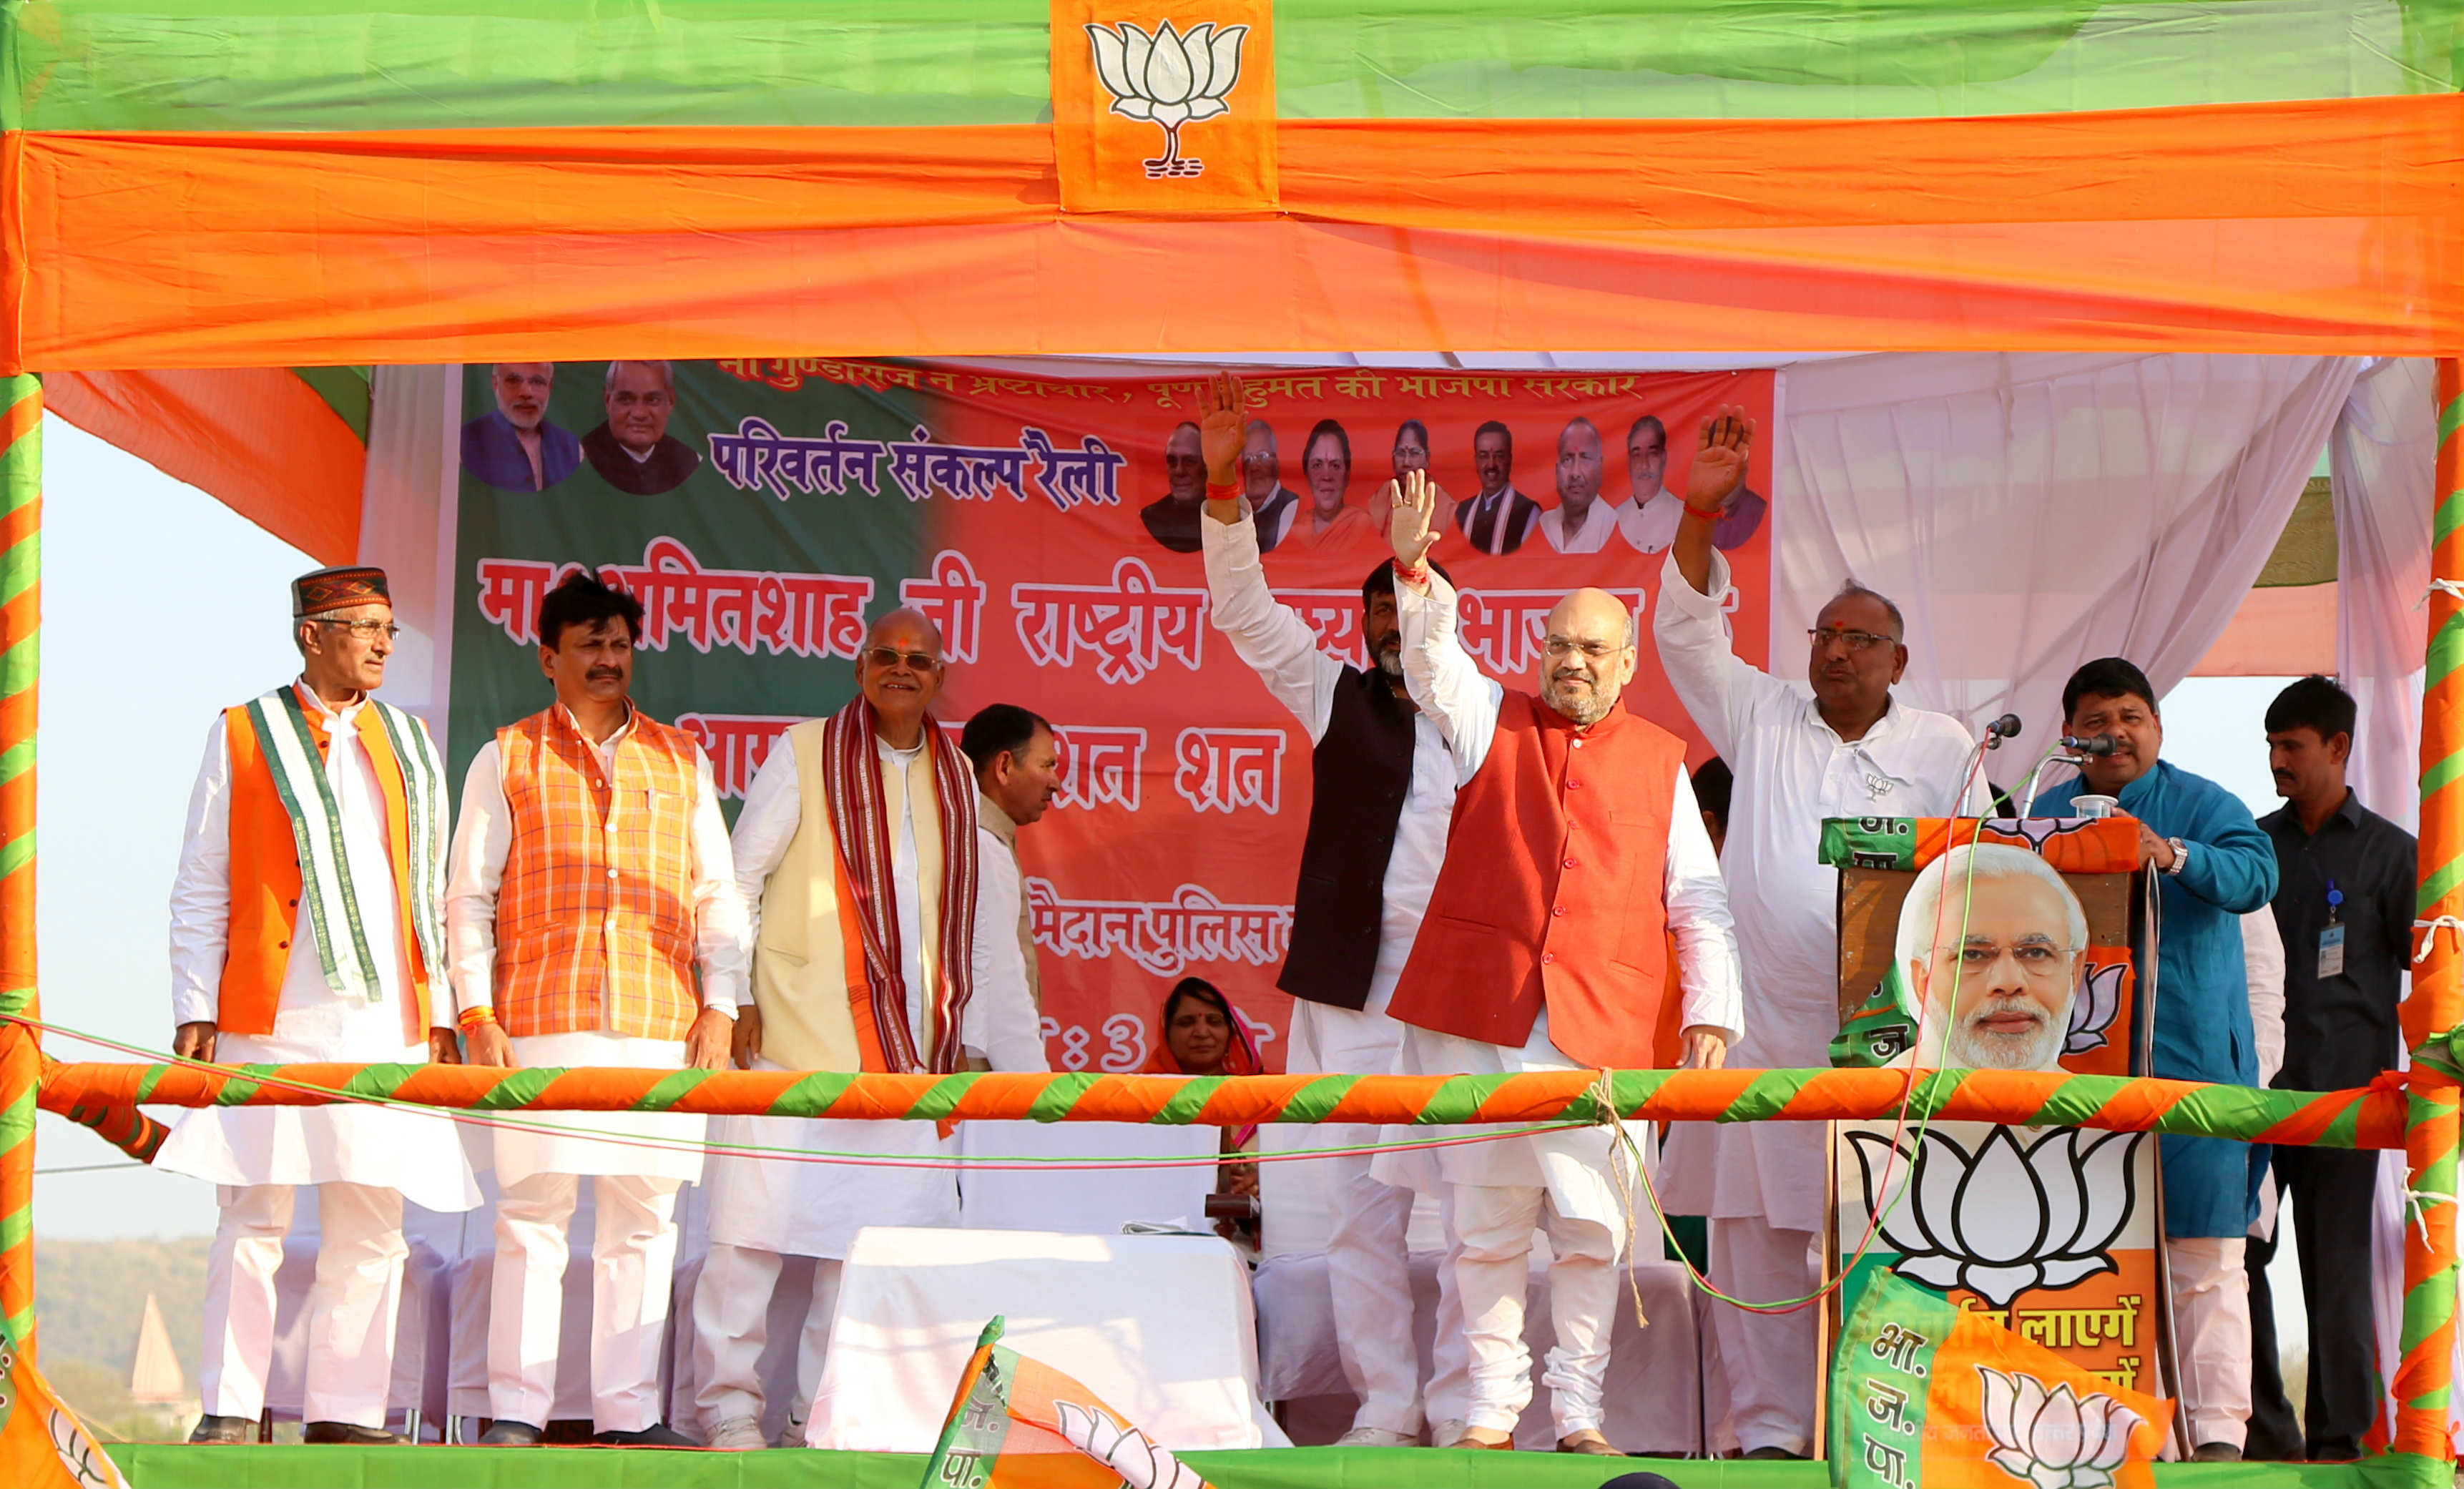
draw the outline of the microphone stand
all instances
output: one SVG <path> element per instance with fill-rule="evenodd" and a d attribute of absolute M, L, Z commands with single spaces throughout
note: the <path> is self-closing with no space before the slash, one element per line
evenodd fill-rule
<path fill-rule="evenodd" d="M 2044 769 L 2054 764 L 2066 764 L 2076 768 L 2083 768 L 2086 758 L 2083 755 L 2065 753 L 2058 739 L 2044 758 L 2039 761 L 2029 777 L 2024 800 L 2019 814 L 2023 819 L 2032 816 L 2034 804 L 2039 791 L 2039 779 Z"/>

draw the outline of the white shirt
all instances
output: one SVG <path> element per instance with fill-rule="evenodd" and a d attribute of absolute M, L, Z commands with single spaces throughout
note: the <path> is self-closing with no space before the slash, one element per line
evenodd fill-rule
<path fill-rule="evenodd" d="M 961 1017 L 961 1047 L 1001 1071 L 1048 1071 L 1039 1018 L 1028 994 L 1017 931 L 1022 884 L 1007 847 L 979 825 L 978 847 L 979 881 L 971 965 L 973 992 Z M 763 889 L 787 852 L 801 823 L 801 794 L 792 736 L 782 734 L 772 745 L 748 788 L 733 839 L 737 895 L 749 909 L 748 945 L 758 944 Z M 892 835 L 891 877 L 898 909 L 911 1033 L 926 1050 L 921 905 L 916 870 L 915 816 L 913 797 L 906 795 L 900 822 Z M 900 752 L 875 739 L 884 773 L 904 771 L 922 747 Z"/>
<path fill-rule="evenodd" d="M 1329 729 L 1336 690 L 1344 685 L 1345 665 L 1320 651 L 1314 631 L 1297 612 L 1273 601 L 1263 570 L 1255 527 L 1245 519 L 1229 525 L 1201 516 L 1201 545 L 1214 624 L 1276 698 L 1303 723 L 1314 746 Z M 1443 860 L 1455 794 L 1470 775 L 1449 753 L 1435 721 L 1424 711 L 1416 717 L 1412 772 L 1382 884 L 1379 947 L 1363 1013 L 1382 1015 L 1410 953 Z"/>
<path fill-rule="evenodd" d="M 493 1007 L 497 899 L 512 843 L 512 812 L 504 791 L 497 742 L 492 737 L 473 757 L 466 776 L 457 828 L 452 841 L 445 900 L 446 929 L 458 1008 Z M 690 821 L 695 953 L 704 1007 L 733 1014 L 744 996 L 750 943 L 745 907 L 737 895 L 727 831 L 706 753 L 694 746 L 696 786 Z M 605 741 L 589 742 L 604 770 L 613 775 L 617 748 L 631 731 L 633 714 Z"/>
<path fill-rule="evenodd" d="M 1661 487 L 1653 496 L 1639 502 L 1630 500 L 1620 511 L 1619 531 L 1629 544 L 1641 553 L 1648 555 L 1664 551 L 1672 545 L 1683 515 L 1683 499 Z"/>
<path fill-rule="evenodd" d="M 302 681 L 293 686 L 328 726 L 325 774 L 334 793 L 345 864 L 358 895 L 363 927 L 384 998 L 378 1003 L 335 992 L 325 978 L 313 916 L 298 914 L 276 1009 L 276 1034 L 287 1043 L 319 1052 L 299 1059 L 394 1061 L 403 1059 L 408 948 L 399 913 L 382 787 L 356 728 L 365 698 L 335 710 Z M 227 961 L 231 900 L 230 821 L 232 782 L 227 726 L 219 716 L 212 727 L 192 794 L 171 899 L 170 955 L 174 1022 L 218 1022 L 219 988 Z M 430 1024 L 451 1027 L 445 995 L 439 989 Z"/>
<path fill-rule="evenodd" d="M 1739 960 L 1722 872 L 1685 771 L 1676 773 L 1662 887 L 1668 927 L 1676 940 L 1683 1025 L 1719 1028 L 1734 1042 L 1745 1031 Z M 1423 713 L 1435 719 L 1465 781 L 1480 768 L 1493 745 L 1504 692 L 1500 685 L 1481 674 L 1457 637 L 1457 594 L 1444 578 L 1432 573 L 1427 596 L 1398 583 L 1397 597 L 1406 681 Z M 1546 1043 L 1546 1017 L 1533 1028 L 1531 1053 L 1554 1056 L 1548 1068 L 1568 1068 L 1569 1058 Z"/>
<path fill-rule="evenodd" d="M 1570 534 L 1566 525 L 1567 508 L 1562 504 L 1542 514 L 1537 522 L 1537 529 L 1554 551 L 1563 554 L 1587 554 L 1600 552 L 1618 530 L 1625 507 L 1595 497 L 1587 509 L 1583 520 Z"/>
<path fill-rule="evenodd" d="M 1869 816 L 1945 817 L 1981 811 L 1989 799 L 1981 787 L 1964 799 L 1959 789 L 1972 737 L 1956 718 L 1892 703 L 1860 740 L 1844 741 L 1822 719 L 1809 686 L 1782 682 L 1735 657 L 1721 611 L 1731 585 L 1726 558 L 1713 553 L 1708 596 L 1696 592 L 1679 573 L 1673 554 L 1664 566 L 1654 624 L 1659 649 L 1674 691 L 1735 779 L 1724 860 L 1739 942 L 1748 949 L 1748 1034 L 1729 1058 L 1731 1066 L 1798 1068 L 1828 1065 L 1828 1041 L 1839 1026 L 1839 976 L 1836 925 L 1837 871 L 1818 861 L 1822 820 Z M 1764 1215 L 1776 1227 L 1809 1231 L 1821 1229 L 1823 1131 L 1818 1124 L 1750 1124 L 1720 1130 L 1717 1209 L 1675 1212 L 1730 1216 Z"/>

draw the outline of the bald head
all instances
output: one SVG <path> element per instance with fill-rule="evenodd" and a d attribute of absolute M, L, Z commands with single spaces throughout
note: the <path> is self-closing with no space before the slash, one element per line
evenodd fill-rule
<path fill-rule="evenodd" d="M 1549 613 L 1542 663 L 1541 694 L 1544 703 L 1581 728 L 1595 724 L 1615 707 L 1637 666 L 1636 620 L 1620 599 L 1603 590 L 1586 587 L 1568 594 Z"/>
<path fill-rule="evenodd" d="M 856 669 L 858 687 L 876 712 L 879 734 L 895 748 L 910 748 L 920 739 L 923 715 L 939 691 L 944 678 L 941 635 L 934 623 L 915 609 L 901 607 L 887 612 L 871 624 Z"/>

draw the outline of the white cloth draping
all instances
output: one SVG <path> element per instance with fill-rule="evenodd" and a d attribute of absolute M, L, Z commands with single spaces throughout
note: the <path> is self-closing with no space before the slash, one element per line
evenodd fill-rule
<path fill-rule="evenodd" d="M 1170 1451 L 1289 1446 L 1257 1396 L 1258 1366 L 1247 1267 L 1229 1244 L 1211 1237 L 1068 1235 L 1033 1232 L 869 1228 L 858 1235 L 842 1270 L 836 1321 L 806 1439 L 815 1448 L 923 1454 L 936 1441 L 956 1383 L 988 1318 L 1006 1319 L 1004 1345 L 1074 1379 Z"/>
<path fill-rule="evenodd" d="M 365 700 L 335 711 L 304 685 L 297 690 L 305 704 L 324 715 L 329 734 L 325 767 L 382 996 L 378 1001 L 338 993 L 326 981 L 313 917 L 298 915 L 271 1034 L 219 1034 L 215 1058 L 225 1064 L 328 1062 L 420 1063 L 429 1058 L 425 1042 L 406 1043 L 409 939 L 400 922 L 382 787 L 355 722 Z M 235 1188 L 340 1182 L 391 1188 L 429 1210 L 463 1211 L 478 1204 L 479 1193 L 451 1122 L 431 1114 L 363 1105 L 202 1108 L 183 1114 L 156 1158 L 156 1167 Z M 210 731 L 191 799 L 171 901 L 171 958 L 175 1022 L 217 1021 L 232 897 L 230 836 L 232 778 L 227 730 L 219 717 Z M 450 995 L 436 987 L 431 1020 L 449 1024 Z"/>
<path fill-rule="evenodd" d="M 2411 831 L 2419 819 L 2419 732 L 2426 634 L 2422 608 L 2430 579 L 2433 471 L 2438 418 L 2433 363 L 2424 358 L 2370 361 L 2354 383 L 2329 447 L 2338 556 L 2337 670 L 2358 704 L 2356 734 L 2346 777 L 2365 806 Z"/>
<path fill-rule="evenodd" d="M 2360 363 L 2352 360 L 2235 356 L 1976 353 L 1871 356 L 1793 365 L 1783 372 L 1784 436 L 1776 452 L 1774 638 L 1794 638 L 1850 575 L 1901 603 L 1911 659 L 1899 696 L 1973 721 L 2014 710 L 2026 727 L 2017 743 L 1995 755 L 1996 775 L 2016 778 L 2058 732 L 2059 686 L 2079 663 L 2107 654 L 2130 657 L 2162 692 L 2181 680 L 2214 642 L 2259 574 L 2353 386 Z"/>

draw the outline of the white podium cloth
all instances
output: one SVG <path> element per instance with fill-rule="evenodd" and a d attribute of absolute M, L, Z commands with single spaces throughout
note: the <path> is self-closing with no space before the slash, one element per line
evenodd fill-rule
<path fill-rule="evenodd" d="M 1604 1396 L 1604 1436 L 1624 1452 L 1688 1453 L 1696 1451 L 1702 1435 L 1701 1370 L 1705 1335 L 1700 1332 L 1682 1266 L 1674 1261 L 1645 1260 L 1634 1272 L 1650 1327 L 1637 1327 L 1631 1292 L 1620 1265 Z M 1263 1261 L 1255 1278 L 1262 1396 L 1276 1403 L 1352 1395 L 1338 1355 L 1325 1257 L 1277 1255 Z M 1546 1241 L 1536 1241 L 1527 1293 L 1526 1336 L 1533 1361 L 1534 1393 L 1514 1433 L 1518 1448 L 1546 1452 L 1555 1447 L 1549 1390 L 1539 1380 L 1553 1335 L 1550 1313 Z M 1420 1377 L 1429 1375 L 1440 1255 L 1415 1252 L 1411 1262 Z M 1350 1425 L 1350 1409 L 1308 1414 L 1331 1427 L 1326 1442 Z"/>
<path fill-rule="evenodd" d="M 837 1450 L 926 1453 L 935 1445 L 966 1359 L 989 1318 L 1003 1315 L 1009 1347 L 1072 1377 L 1172 1451 L 1288 1446 L 1257 1396 L 1258 1366 L 1247 1268 L 1228 1244 L 1211 1237 L 1068 1235 L 1015 1231 L 955 1231 L 882 1227 L 859 1231 L 845 1265 L 832 1345 L 808 1424 L 809 1445 Z"/>
<path fill-rule="evenodd" d="M 1205 1232 L 1204 1200 L 1215 1185 L 1216 1167 L 1209 1163 L 1181 1168 L 1089 1170 L 969 1169 L 960 1173 L 959 1225 L 965 1229 L 1117 1234 L 1126 1223 L 1149 1222 Z M 967 1157 L 1108 1159 L 1153 1157 L 1212 1158 L 1218 1151 L 1221 1129 L 1210 1126 L 1176 1127 L 1105 1123 L 1060 1123 L 970 1121 L 959 1126 L 955 1146 Z"/>

